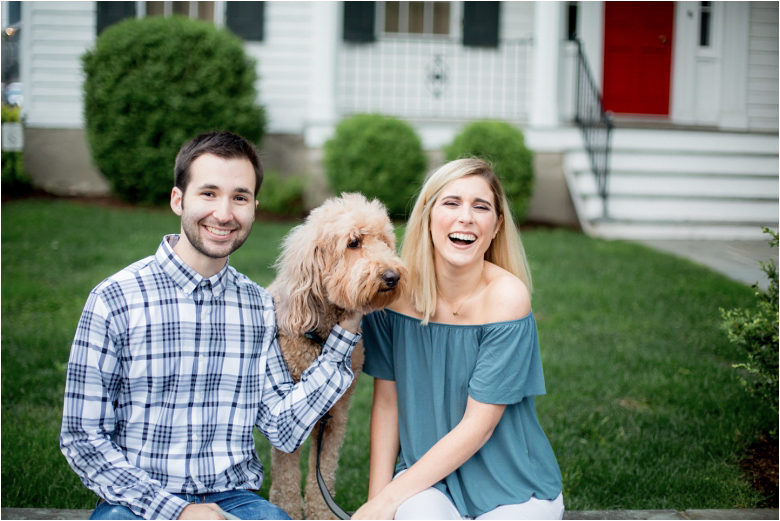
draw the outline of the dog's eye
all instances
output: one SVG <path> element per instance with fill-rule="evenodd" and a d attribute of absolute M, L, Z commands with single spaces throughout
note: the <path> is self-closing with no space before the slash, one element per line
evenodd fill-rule
<path fill-rule="evenodd" d="M 348 248 L 352 249 L 359 248 L 360 246 L 360 240 L 361 239 L 357 238 L 355 239 L 354 239 L 348 243 Z"/>

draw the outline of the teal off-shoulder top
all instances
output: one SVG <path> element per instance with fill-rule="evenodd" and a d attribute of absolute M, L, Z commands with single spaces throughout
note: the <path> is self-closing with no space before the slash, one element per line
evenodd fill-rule
<path fill-rule="evenodd" d="M 562 490 L 562 476 L 552 449 L 539 423 L 533 398 L 546 392 L 535 319 L 532 313 L 522 319 L 479 325 L 422 324 L 418 319 L 387 310 L 374 312 L 364 317 L 362 324 L 365 353 L 364 372 L 376 378 L 395 381 L 397 386 L 401 451 L 397 471 L 411 467 L 440 439 L 453 429 L 463 417 L 469 396 L 482 403 L 505 404 L 506 409 L 488 442 L 458 469 L 434 486 L 450 497 L 462 516 L 476 517 L 501 505 L 524 503 L 532 497 L 539 499 L 555 499 Z"/>

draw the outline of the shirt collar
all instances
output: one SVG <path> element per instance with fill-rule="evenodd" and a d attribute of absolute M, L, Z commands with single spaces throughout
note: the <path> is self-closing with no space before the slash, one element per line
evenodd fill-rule
<path fill-rule="evenodd" d="M 210 282 L 213 296 L 219 297 L 233 280 L 231 276 L 232 272 L 229 268 L 229 258 L 223 269 L 208 279 L 200 275 L 182 260 L 173 250 L 181 235 L 177 234 L 171 234 L 164 237 L 155 255 L 157 261 L 163 270 L 182 290 L 188 297 L 205 279 Z"/>

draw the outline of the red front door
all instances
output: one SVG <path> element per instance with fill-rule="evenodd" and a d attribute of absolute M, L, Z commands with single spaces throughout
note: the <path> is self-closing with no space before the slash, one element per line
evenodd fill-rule
<path fill-rule="evenodd" d="M 605 5 L 604 63 L 603 94 L 605 109 L 616 113 L 633 114 L 669 115 L 671 65 L 673 38 L 674 2 L 615 2 L 607 1 Z"/>

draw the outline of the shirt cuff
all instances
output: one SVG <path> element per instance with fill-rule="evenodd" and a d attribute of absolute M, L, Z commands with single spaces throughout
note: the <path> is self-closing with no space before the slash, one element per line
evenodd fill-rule
<path fill-rule="evenodd" d="M 323 354 L 332 353 L 333 355 L 348 359 L 355 347 L 362 337 L 361 333 L 353 333 L 336 324 L 333 328 L 323 348 Z"/>
<path fill-rule="evenodd" d="M 144 516 L 148 519 L 177 519 L 185 507 L 191 503 L 165 491 L 162 489 L 149 506 L 148 506 Z"/>

